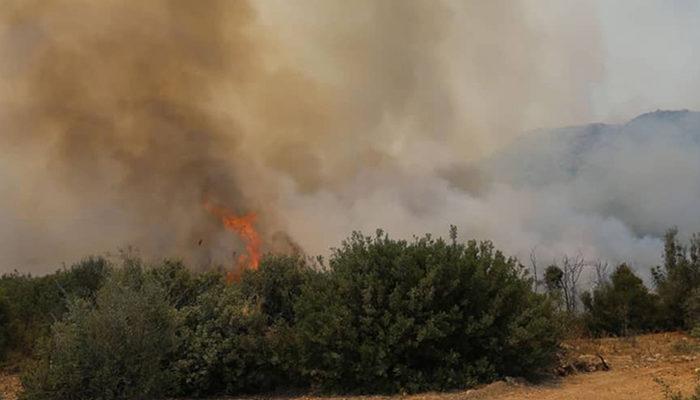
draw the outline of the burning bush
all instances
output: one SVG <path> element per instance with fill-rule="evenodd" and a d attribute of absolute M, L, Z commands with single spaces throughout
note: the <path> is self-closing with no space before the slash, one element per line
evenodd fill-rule
<path fill-rule="evenodd" d="M 298 373 L 296 336 L 293 325 L 295 320 L 294 305 L 299 294 L 302 283 L 313 274 L 306 266 L 302 258 L 282 256 L 271 256 L 263 260 L 258 270 L 250 270 L 245 272 L 239 285 L 217 285 L 199 296 L 194 304 L 182 309 L 183 321 L 180 346 L 174 365 L 179 384 L 179 395 L 229 394 L 273 390 L 302 384 Z"/>
<path fill-rule="evenodd" d="M 73 299 L 63 320 L 54 324 L 34 366 L 24 376 L 27 400 L 83 398 L 126 399 L 231 394 L 311 387 L 332 391 L 394 392 L 463 387 L 508 375 L 530 375 L 550 366 L 560 334 L 554 309 L 544 297 L 534 293 L 522 267 L 493 248 L 490 242 L 457 244 L 455 232 L 451 243 L 426 237 L 410 242 L 392 240 L 382 233 L 370 238 L 356 233 L 335 250 L 327 267 L 311 269 L 304 258 L 287 256 L 266 256 L 256 270 L 243 271 L 240 281 L 229 285 L 221 274 L 191 272 L 180 263 L 168 261 L 148 270 L 133 260 L 109 274 L 105 285 L 92 296 Z"/>
<path fill-rule="evenodd" d="M 374 238 L 355 233 L 336 250 L 330 261 L 330 271 L 305 286 L 296 308 L 298 332 L 303 343 L 302 356 L 303 373 L 324 389 L 335 391 L 410 391 L 464 387 L 508 375 L 528 375 L 548 367 L 552 361 L 559 336 L 553 308 L 541 297 L 532 292 L 531 284 L 518 264 L 495 250 L 490 242 L 457 244 L 454 231 L 452 244 L 426 236 L 411 242 L 392 240 L 380 231 Z"/>

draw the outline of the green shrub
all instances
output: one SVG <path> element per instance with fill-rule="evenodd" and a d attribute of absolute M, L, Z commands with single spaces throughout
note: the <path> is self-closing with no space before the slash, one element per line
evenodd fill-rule
<path fill-rule="evenodd" d="M 700 288 L 696 288 L 691 290 L 683 305 L 685 312 L 685 325 L 690 328 L 698 334 L 700 334 Z"/>
<path fill-rule="evenodd" d="M 180 261 L 166 260 L 160 264 L 150 267 L 145 272 L 159 282 L 166 292 L 169 302 L 177 308 L 179 308 L 193 304 L 200 295 L 213 287 L 222 284 L 222 278 L 221 272 L 216 270 L 198 273 L 194 273 Z M 130 263 L 140 264 L 139 260 L 134 260 Z"/>
<path fill-rule="evenodd" d="M 65 318 L 52 326 L 50 336 L 40 348 L 38 361 L 27 370 L 22 379 L 25 389 L 23 399 L 151 399 L 166 393 L 172 385 L 172 378 L 164 364 L 168 355 L 174 350 L 176 321 L 174 310 L 167 301 L 166 293 L 159 283 L 145 275 L 139 268 L 129 268 L 111 273 L 104 284 L 96 293 L 94 302 L 83 299 L 71 300 Z"/>
<path fill-rule="evenodd" d="M 71 300 L 77 298 L 90 300 L 94 297 L 94 293 L 101 287 L 104 278 L 111 268 L 108 262 L 102 258 L 88 258 L 68 268 L 60 270 L 52 274 L 40 277 L 20 274 L 16 272 L 0 276 L 0 291 L 8 300 L 5 305 L 6 323 L 5 327 L 7 348 L 11 351 L 22 353 L 26 355 L 31 354 L 38 339 L 47 335 L 51 324 L 59 320 L 68 309 L 68 305 Z"/>
<path fill-rule="evenodd" d="M 248 303 L 240 294 L 239 288 L 222 286 L 211 289 L 200 297 L 195 304 L 181 309 L 185 325 L 179 330 L 180 344 L 173 367 L 178 385 L 178 394 L 199 396 L 216 393 L 237 393 L 256 385 L 268 371 L 258 365 L 263 356 L 262 351 L 266 324 L 264 317 L 255 306 Z"/>
<path fill-rule="evenodd" d="M 674 228 L 668 231 L 665 236 L 664 265 L 656 268 L 652 271 L 655 285 L 661 301 L 662 312 L 665 317 L 665 327 L 669 329 L 688 329 L 693 327 L 689 323 L 688 314 L 686 308 L 687 302 L 692 292 L 700 286 L 700 236 L 696 234 L 691 237 L 689 247 L 683 246 L 677 238 L 678 230 Z"/>
<path fill-rule="evenodd" d="M 276 256 L 272 255 L 264 258 L 259 270 L 247 270 L 243 273 L 240 285 L 243 296 L 259 304 L 263 313 L 269 318 L 270 322 L 281 321 L 288 323 L 295 323 L 294 305 L 301 293 L 303 283 L 314 274 L 312 270 L 308 268 L 304 259 L 296 256 Z"/>
<path fill-rule="evenodd" d="M 9 304 L 8 300 L 4 296 L 4 295 L 0 290 L 0 362 L 4 361 L 7 352 L 9 347 L 9 337 L 10 333 L 9 326 Z"/>
<path fill-rule="evenodd" d="M 205 396 L 315 387 L 330 391 L 390 392 L 458 388 L 507 376 L 531 376 L 551 367 L 561 334 L 561 321 L 548 297 L 532 292 L 532 283 L 521 265 L 495 250 L 490 242 L 458 244 L 454 233 L 451 243 L 426 237 L 410 242 L 391 240 L 380 232 L 375 238 L 354 234 L 334 252 L 328 267 L 312 269 L 302 257 L 265 256 L 258 270 L 244 272 L 240 282 L 227 287 L 219 273 L 191 273 L 182 263 L 169 261 L 145 269 L 137 259 L 129 259 L 117 270 L 105 265 L 102 273 L 77 272 L 61 281 L 59 290 L 61 303 L 47 339 L 42 342 L 35 364 L 24 373 L 25 399 L 142 399 L 169 396 Z M 37 278 L 15 276 L 13 283 L 31 281 L 34 286 Z"/>
<path fill-rule="evenodd" d="M 333 253 L 327 273 L 307 282 L 295 309 L 297 317 L 297 330 L 302 342 L 302 373 L 322 389 L 333 391 L 393 392 L 464 387 L 509 375 L 531 375 L 550 367 L 560 335 L 553 308 L 543 297 L 532 292 L 530 280 L 525 277 L 522 266 L 495 250 L 490 242 L 460 244 L 434 240 L 428 236 L 411 242 L 391 240 L 379 230 L 376 237 L 365 237 L 356 232 Z"/>
<path fill-rule="evenodd" d="M 243 274 L 241 284 L 232 286 L 218 285 L 201 294 L 192 305 L 181 308 L 183 324 L 180 330 L 180 347 L 173 365 L 178 382 L 178 395 L 204 395 L 267 391 L 301 385 L 297 371 L 295 335 L 292 324 L 295 318 L 293 306 L 306 276 L 310 273 L 301 259 L 294 257 L 271 257 L 264 258 L 258 271 L 247 271 Z"/>
<path fill-rule="evenodd" d="M 589 330 L 596 335 L 612 334 L 626 336 L 632 333 L 654 330 L 659 326 L 659 311 L 658 298 L 645 287 L 642 280 L 625 264 L 621 264 L 612 274 L 609 282 L 603 283 L 591 292 L 587 292 L 582 295 L 582 302 L 585 308 L 586 312 L 584 317 Z"/>

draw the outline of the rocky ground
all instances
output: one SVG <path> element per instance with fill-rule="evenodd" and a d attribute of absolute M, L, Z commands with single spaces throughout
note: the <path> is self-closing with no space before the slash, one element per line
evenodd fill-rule
<path fill-rule="evenodd" d="M 569 400 L 590 399 L 632 400 L 663 399 L 663 388 L 659 382 L 663 382 L 675 391 L 690 393 L 697 382 L 700 369 L 700 342 L 679 333 L 664 333 L 619 339 L 615 338 L 592 340 L 584 339 L 567 342 L 564 346 L 567 353 L 562 359 L 559 372 L 565 376 L 535 384 L 528 383 L 518 379 L 510 379 L 470 390 L 446 393 L 426 393 L 417 395 L 388 397 L 378 396 L 352 397 L 351 400 L 379 400 L 401 398 L 412 400 L 455 400 L 459 399 L 490 400 L 505 400 L 528 399 L 546 400 L 563 399 Z M 16 375 L 6 374 L 0 377 L 0 393 L 4 394 L 4 400 L 14 400 L 21 387 Z M 327 397 L 299 396 L 287 400 L 334 400 L 348 397 Z M 270 397 L 259 397 L 256 399 L 265 399 Z"/>

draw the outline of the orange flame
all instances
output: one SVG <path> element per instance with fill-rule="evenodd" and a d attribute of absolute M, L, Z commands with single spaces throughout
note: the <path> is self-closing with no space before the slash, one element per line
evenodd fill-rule
<path fill-rule="evenodd" d="M 246 253 L 238 256 L 236 270 L 227 272 L 227 283 L 231 283 L 240 279 L 241 270 L 246 268 L 255 270 L 258 268 L 261 256 L 261 240 L 259 235 L 254 226 L 257 216 L 253 211 L 242 216 L 237 216 L 229 210 L 223 207 L 213 204 L 209 201 L 205 200 L 204 207 L 212 214 L 220 218 L 227 229 L 239 235 L 245 245 Z"/>

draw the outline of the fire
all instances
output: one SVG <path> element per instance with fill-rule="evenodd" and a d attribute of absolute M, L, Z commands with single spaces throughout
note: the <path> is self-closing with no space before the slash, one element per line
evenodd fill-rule
<path fill-rule="evenodd" d="M 227 272 L 227 282 L 230 283 L 240 278 L 240 271 L 246 268 L 254 270 L 258 268 L 261 256 L 261 239 L 254 225 L 257 218 L 257 214 L 253 212 L 238 216 L 226 208 L 211 203 L 210 201 L 206 200 L 204 206 L 209 212 L 221 219 L 225 227 L 229 230 L 239 235 L 245 246 L 246 254 L 242 254 L 238 256 L 237 263 L 235 270 Z"/>

